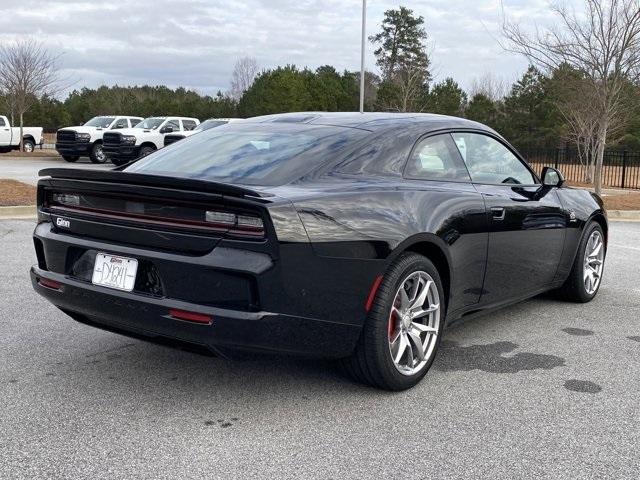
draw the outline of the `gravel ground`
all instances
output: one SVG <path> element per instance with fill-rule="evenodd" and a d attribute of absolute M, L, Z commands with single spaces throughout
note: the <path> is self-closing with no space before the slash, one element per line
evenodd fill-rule
<path fill-rule="evenodd" d="M 433 369 L 418 387 L 403 393 L 387 393 L 351 383 L 325 362 L 282 357 L 259 357 L 233 362 L 155 346 L 77 324 L 32 292 L 27 272 L 34 259 L 30 237 L 33 225 L 27 221 L 0 221 L 0 298 L 4 302 L 0 322 L 0 479 L 29 478 L 299 478 L 526 478 L 638 478 L 640 459 L 640 223 L 613 223 L 604 282 L 597 298 L 588 305 L 567 304 L 541 297 L 468 321 L 448 331 Z"/>

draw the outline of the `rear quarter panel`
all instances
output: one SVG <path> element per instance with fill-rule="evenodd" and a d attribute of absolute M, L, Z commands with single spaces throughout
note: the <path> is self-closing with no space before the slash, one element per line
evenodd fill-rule
<path fill-rule="evenodd" d="M 353 298 L 360 299 L 354 307 L 360 316 L 364 315 L 363 306 L 371 286 L 378 275 L 383 275 L 390 263 L 401 253 L 425 242 L 437 245 L 449 260 L 450 294 L 449 312 L 477 303 L 481 291 L 487 250 L 487 217 L 483 199 L 472 185 L 463 183 L 404 180 L 400 182 L 392 181 L 366 185 L 361 182 L 336 188 L 335 183 L 325 192 L 299 190 L 279 191 L 279 195 L 291 197 L 303 224 L 318 262 L 318 271 L 323 272 L 327 301 L 340 300 L 349 305 L 354 303 Z"/>

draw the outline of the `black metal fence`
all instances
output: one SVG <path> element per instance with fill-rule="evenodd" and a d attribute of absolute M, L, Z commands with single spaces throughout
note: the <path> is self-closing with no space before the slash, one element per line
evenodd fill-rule
<path fill-rule="evenodd" d="M 576 183 L 586 183 L 587 175 L 587 167 L 580 162 L 577 151 L 570 148 L 524 148 L 519 151 L 539 175 L 543 167 L 548 166 L 554 167 L 561 171 L 567 180 Z M 606 187 L 640 189 L 640 151 L 612 150 L 605 150 L 603 162 L 602 184 Z"/>

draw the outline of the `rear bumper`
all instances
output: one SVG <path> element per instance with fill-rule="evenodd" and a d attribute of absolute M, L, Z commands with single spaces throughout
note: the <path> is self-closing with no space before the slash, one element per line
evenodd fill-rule
<path fill-rule="evenodd" d="M 337 358 L 345 356 L 351 352 L 360 331 L 360 327 L 269 312 L 245 312 L 204 306 L 165 298 L 157 299 L 109 289 L 71 279 L 63 275 L 45 271 L 33 265 L 30 273 L 33 287 L 38 293 L 76 319 L 95 326 L 153 340 L 170 340 L 204 347 L 214 352 L 225 348 L 288 353 L 310 356 Z M 175 309 L 212 315 L 211 325 L 199 324 L 173 318 L 168 312 Z M 58 291 L 40 284 L 42 278 L 61 283 Z"/>
<path fill-rule="evenodd" d="M 35 291 L 77 320 L 102 328 L 155 341 L 170 340 L 202 346 L 216 352 L 223 348 L 290 353 L 316 357 L 339 358 L 351 353 L 360 334 L 361 324 L 337 320 L 331 302 L 322 302 L 322 313 L 313 312 L 311 307 L 295 306 L 295 299 L 281 294 L 295 285 L 295 280 L 277 273 L 280 267 L 268 255 L 219 245 L 208 254 L 195 256 L 145 249 L 130 245 L 118 245 L 111 242 L 57 232 L 50 222 L 42 222 L 35 228 L 34 237 L 39 265 L 31 268 L 31 280 Z M 94 285 L 90 281 L 90 276 L 77 277 L 72 272 L 72 265 L 78 249 L 107 252 L 139 259 L 141 268 L 144 262 L 153 263 L 163 275 L 164 294 L 156 295 L 137 292 L 124 292 Z M 212 316 L 211 324 L 200 324 L 174 318 L 169 314 L 172 309 Z M 263 300 L 252 309 L 242 289 L 244 279 L 251 279 Z M 62 284 L 59 289 L 53 289 L 40 283 L 41 278 Z M 315 293 L 303 286 L 310 296 Z M 317 294 L 322 298 L 332 298 L 328 295 Z"/>
<path fill-rule="evenodd" d="M 86 156 L 90 154 L 91 144 L 89 143 L 67 142 L 62 143 L 58 142 L 55 144 L 55 148 L 58 153 L 63 156 Z"/>

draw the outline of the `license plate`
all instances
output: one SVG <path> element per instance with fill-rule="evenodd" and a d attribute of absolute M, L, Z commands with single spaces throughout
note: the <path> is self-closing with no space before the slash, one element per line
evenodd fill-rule
<path fill-rule="evenodd" d="M 101 253 L 97 253 L 92 278 L 92 284 L 125 291 L 132 291 L 134 287 L 135 283 L 138 261 L 135 259 Z"/>

